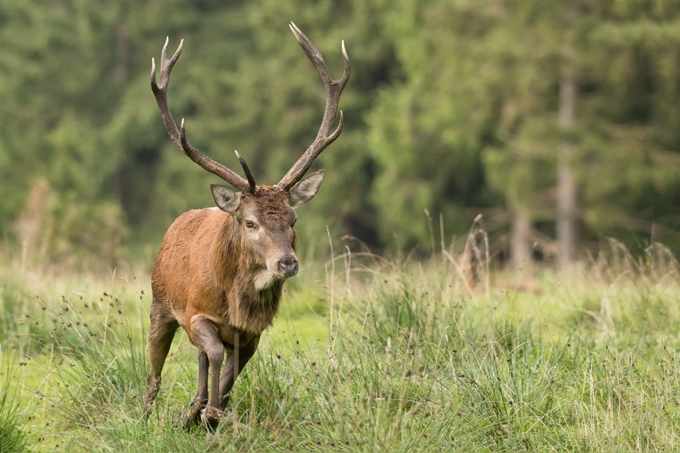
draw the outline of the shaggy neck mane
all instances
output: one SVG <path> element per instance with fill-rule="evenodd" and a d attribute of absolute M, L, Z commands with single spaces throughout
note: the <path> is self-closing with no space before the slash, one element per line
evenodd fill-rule
<path fill-rule="evenodd" d="M 226 316 L 230 325 L 239 330 L 259 334 L 272 324 L 273 319 L 277 312 L 283 287 L 284 280 L 271 276 L 264 263 L 258 263 L 256 259 L 248 250 L 243 242 L 240 225 L 229 215 L 216 237 L 213 259 L 216 288 L 219 288 L 220 296 L 224 300 Z"/>

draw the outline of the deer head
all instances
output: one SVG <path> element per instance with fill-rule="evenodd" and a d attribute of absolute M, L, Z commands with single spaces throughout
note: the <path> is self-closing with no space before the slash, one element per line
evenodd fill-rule
<path fill-rule="evenodd" d="M 317 136 L 311 145 L 277 184 L 272 186 L 258 186 L 244 159 L 235 152 L 247 178 L 242 177 L 223 165 L 212 160 L 192 146 L 187 140 L 183 119 L 179 129 L 170 112 L 167 101 L 167 91 L 170 73 L 181 53 L 183 40 L 170 60 L 167 56 L 168 39 L 162 50 L 161 65 L 158 84 L 156 80 L 155 63 L 152 59 L 151 86 L 167 130 L 173 140 L 189 158 L 206 170 L 218 176 L 236 188 L 237 193 L 225 186 L 213 184 L 211 188 L 214 199 L 218 207 L 232 216 L 245 249 L 251 255 L 253 264 L 263 269 L 257 278 L 256 286 L 265 287 L 275 278 L 288 278 L 298 273 L 298 262 L 295 252 L 295 238 L 294 227 L 296 219 L 295 208 L 308 202 L 317 194 L 325 175 L 325 170 L 320 170 L 304 177 L 316 157 L 341 134 L 344 123 L 341 111 L 338 125 L 331 134 L 331 128 L 336 115 L 341 94 L 350 76 L 351 68 L 343 40 L 342 47 L 344 70 L 341 79 L 333 80 L 319 51 L 307 37 L 291 21 L 290 28 L 301 46 L 320 74 L 326 90 L 326 107 Z"/>

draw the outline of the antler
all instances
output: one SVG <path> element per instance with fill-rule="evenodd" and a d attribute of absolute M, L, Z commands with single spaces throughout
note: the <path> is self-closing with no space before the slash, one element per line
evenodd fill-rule
<path fill-rule="evenodd" d="M 336 115 L 341 94 L 350 76 L 351 70 L 350 62 L 345 49 L 344 42 L 342 40 L 342 51 L 344 63 L 344 71 L 342 77 L 337 81 L 332 79 L 322 55 L 314 45 L 307 37 L 295 24 L 291 22 L 290 28 L 306 54 L 318 71 L 324 84 L 326 92 L 326 105 L 320 129 L 313 143 L 286 174 L 277 186 L 286 191 L 296 184 L 305 174 L 312 164 L 315 158 L 339 136 L 342 131 L 344 123 L 341 110 L 338 126 L 332 134 L 328 135 Z"/>
<path fill-rule="evenodd" d="M 152 57 L 151 87 L 157 102 L 165 126 L 171 138 L 191 160 L 204 169 L 216 175 L 243 192 L 254 193 L 256 186 L 251 174 L 242 158 L 238 156 L 241 163 L 248 176 L 248 181 L 225 166 L 209 158 L 195 148 L 187 141 L 184 126 L 184 119 L 182 119 L 180 130 L 178 129 L 167 104 L 167 90 L 171 70 L 181 54 L 183 39 L 175 53 L 169 60 L 167 56 L 167 50 L 169 39 L 167 39 L 162 50 L 159 84 L 156 83 L 155 61 Z"/>

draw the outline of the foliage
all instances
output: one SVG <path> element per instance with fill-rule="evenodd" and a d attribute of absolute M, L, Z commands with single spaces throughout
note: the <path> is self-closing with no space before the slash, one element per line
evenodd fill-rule
<path fill-rule="evenodd" d="M 103 268 L 117 265 L 125 258 L 120 245 L 131 245 L 137 259 L 141 244 L 157 243 L 172 220 L 185 210 L 213 205 L 207 185 L 216 179 L 188 161 L 167 137 L 148 84 L 151 57 L 157 58 L 167 35 L 172 49 L 184 38 L 184 53 L 174 71 L 169 97 L 176 119 L 186 118 L 188 138 L 202 151 L 232 168 L 237 166 L 232 151 L 237 148 L 250 163 L 259 182 L 274 184 L 312 141 L 322 117 L 324 94 L 317 74 L 285 27 L 291 19 L 315 41 L 337 78 L 341 70 L 340 40 L 344 40 L 353 65 L 353 74 L 340 104 L 347 122 L 342 136 L 314 165 L 332 169 L 312 209 L 305 209 L 300 238 L 323 236 L 327 225 L 333 235 L 350 234 L 377 248 L 414 245 L 429 248 L 430 234 L 424 208 L 436 218 L 441 212 L 450 234 L 463 234 L 472 218 L 483 211 L 495 238 L 507 231 L 508 212 L 525 211 L 547 236 L 552 236 L 556 150 L 566 139 L 575 149 L 572 166 L 581 190 L 583 228 L 588 241 L 607 235 L 644 243 L 673 235 L 678 230 L 678 184 L 677 37 L 678 6 L 671 2 L 632 2 L 580 0 L 576 2 L 493 0 L 482 5 L 466 0 L 322 1 L 189 2 L 185 0 L 133 2 L 120 0 L 105 5 L 69 0 L 42 5 L 34 0 L 0 1 L 0 200 L 0 233 L 18 248 L 26 241 L 16 223 L 31 207 L 31 191 L 46 183 L 49 201 L 38 229 L 43 236 L 26 245 L 30 261 L 77 265 L 87 255 L 109 257 Z M 565 138 L 558 126 L 558 84 L 565 72 L 576 75 L 580 88 L 574 132 Z M 639 231 L 637 239 L 622 230 Z"/>
<path fill-rule="evenodd" d="M 665 131 L 676 130 L 674 114 L 664 115 L 666 101 L 677 106 L 674 64 L 677 58 L 676 34 L 671 31 L 678 15 L 673 5 L 653 7 L 651 3 L 594 2 L 587 0 L 575 2 L 494 1 L 479 5 L 465 1 L 421 3 L 403 0 L 384 19 L 406 79 L 385 87 L 371 115 L 371 148 L 380 164 L 373 196 L 381 200 L 396 192 L 403 203 L 398 209 L 386 204 L 381 210 L 386 226 L 426 242 L 429 233 L 419 214 L 424 207 L 434 212 L 443 211 L 455 227 L 456 206 L 500 206 L 492 194 L 502 195 L 503 202 L 512 212 L 523 211 L 537 221 L 552 224 L 554 217 L 557 154 L 564 141 L 576 149 L 571 164 L 582 189 L 583 221 L 590 233 L 615 235 L 619 227 L 650 231 L 648 223 L 630 220 L 654 219 L 677 195 L 678 155 L 678 141 Z M 559 83 L 566 74 L 577 78 L 580 89 L 575 131 L 566 138 L 558 122 Z M 665 215 L 669 227 L 678 223 Z"/>

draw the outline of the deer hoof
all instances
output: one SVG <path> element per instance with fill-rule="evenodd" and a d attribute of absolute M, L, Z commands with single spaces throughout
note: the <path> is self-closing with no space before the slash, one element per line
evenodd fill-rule
<path fill-rule="evenodd" d="M 203 410 L 200 404 L 192 404 L 190 408 L 184 421 L 184 425 L 185 429 L 189 430 L 196 426 L 200 424 L 201 418 L 201 414 Z"/>
<path fill-rule="evenodd" d="M 219 408 L 215 408 L 208 405 L 203 412 L 203 420 L 206 424 L 209 429 L 214 430 L 216 429 L 223 415 L 223 413 Z"/>

